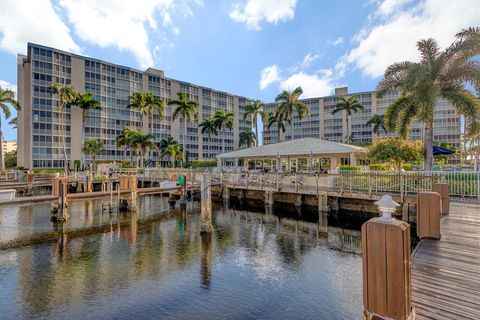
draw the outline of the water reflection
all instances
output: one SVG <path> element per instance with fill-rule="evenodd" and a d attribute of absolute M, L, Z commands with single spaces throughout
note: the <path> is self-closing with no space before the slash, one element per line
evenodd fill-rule
<path fill-rule="evenodd" d="M 317 221 L 311 222 L 292 218 L 284 211 L 278 216 L 278 209 L 254 210 L 220 207 L 214 208 L 213 218 L 214 234 L 201 236 L 198 203 L 163 213 L 160 221 L 146 221 L 158 207 L 168 206 L 167 199 L 148 198 L 148 202 L 139 197 L 138 213 L 101 218 L 101 206 L 94 202 L 77 202 L 71 205 L 72 211 L 85 218 L 82 222 L 93 224 L 100 220 L 108 224 L 107 229 L 101 233 L 78 237 L 61 231 L 58 241 L 0 252 L 0 309 L 5 318 L 143 318 L 214 319 L 237 318 L 303 319 L 307 318 L 350 319 L 360 318 L 362 313 L 361 288 L 361 257 L 329 249 L 331 242 L 341 242 L 341 236 L 330 237 L 330 233 L 342 235 L 341 228 L 328 226 L 329 217 L 317 214 Z M 15 221 L 28 225 L 27 221 L 36 221 L 39 210 L 36 206 L 20 209 L 28 218 L 19 213 Z M 129 225 L 118 223 L 126 219 L 130 220 Z M 302 214 L 312 214 L 306 209 Z M 338 249 L 348 248 L 345 244 Z"/>

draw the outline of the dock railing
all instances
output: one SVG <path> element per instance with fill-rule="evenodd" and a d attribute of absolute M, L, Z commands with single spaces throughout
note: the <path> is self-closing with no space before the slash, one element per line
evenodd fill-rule
<path fill-rule="evenodd" d="M 321 191 L 333 191 L 342 193 L 360 193 L 370 196 L 375 195 L 380 196 L 387 193 L 399 196 L 402 200 L 406 196 L 413 196 L 420 192 L 431 191 L 436 183 L 444 181 L 449 185 L 450 200 L 460 202 L 480 202 L 480 172 L 456 172 L 434 171 L 389 172 L 377 171 L 344 171 L 324 173 L 291 173 L 269 172 L 239 171 L 218 171 L 212 177 L 222 184 L 228 184 L 234 187 L 238 187 L 258 189 L 273 189 L 279 191 L 317 193 Z"/>

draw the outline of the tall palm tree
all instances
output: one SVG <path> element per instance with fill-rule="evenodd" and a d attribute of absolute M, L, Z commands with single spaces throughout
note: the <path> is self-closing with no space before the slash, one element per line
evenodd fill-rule
<path fill-rule="evenodd" d="M 258 137 L 258 117 L 259 115 L 263 122 L 266 118 L 265 104 L 263 103 L 259 100 L 254 100 L 253 102 L 245 107 L 244 119 L 246 120 L 249 115 L 252 119 L 252 123 L 255 129 L 255 137 Z M 257 138 L 256 141 L 256 146 L 258 146 L 259 142 Z"/>
<path fill-rule="evenodd" d="M 439 98 L 444 98 L 454 106 L 459 114 L 463 114 L 471 132 L 480 132 L 480 118 L 479 103 L 467 88 L 470 86 L 480 93 L 480 62 L 474 58 L 480 54 L 480 27 L 464 29 L 456 35 L 455 41 L 446 49 L 441 51 L 437 41 L 433 39 L 419 40 L 417 45 L 421 58 L 420 62 L 411 62 L 407 61 L 393 64 L 386 69 L 383 80 L 377 85 L 377 95 L 381 97 L 391 90 L 397 90 L 401 93 L 390 105 L 385 114 L 385 123 L 387 128 L 396 130 L 401 137 L 406 137 L 414 120 L 418 119 L 423 125 L 424 155 L 424 170 L 431 170 L 433 158 L 433 121 L 436 104 Z"/>
<path fill-rule="evenodd" d="M 11 117 L 10 105 L 16 110 L 20 110 L 20 105 L 15 98 L 15 94 L 12 90 L 0 88 L 0 109 L 4 116 L 7 121 Z M 4 170 L 5 168 L 3 150 L 3 134 L 0 120 L 0 170 Z"/>
<path fill-rule="evenodd" d="M 269 112 L 266 117 L 267 121 L 266 121 L 268 131 L 275 124 L 277 125 L 278 135 L 278 142 L 280 142 L 280 131 L 284 133 L 286 130 L 285 122 L 289 123 L 287 122 L 289 121 L 284 120 L 278 112 L 278 110 L 275 112 Z"/>
<path fill-rule="evenodd" d="M 103 142 L 99 140 L 95 139 L 89 139 L 85 140 L 83 145 L 82 152 L 87 155 L 90 155 L 92 159 L 92 163 L 91 170 L 95 170 L 96 168 L 96 156 L 104 152 L 105 150 L 105 146 Z"/>
<path fill-rule="evenodd" d="M 202 134 L 207 134 L 208 136 L 208 141 L 210 144 L 211 140 L 211 134 L 213 134 L 217 135 L 218 133 L 218 127 L 217 127 L 215 118 L 212 114 L 211 116 L 205 118 L 199 125 L 201 129 Z"/>
<path fill-rule="evenodd" d="M 125 127 L 122 131 L 122 132 L 116 139 L 116 143 L 118 147 L 124 146 L 126 149 L 130 150 L 130 165 L 133 166 L 133 157 L 135 144 L 135 140 L 134 139 L 136 135 L 141 134 L 141 131 L 137 129 L 133 129 L 128 127 Z"/>
<path fill-rule="evenodd" d="M 280 103 L 277 109 L 277 115 L 278 119 L 282 119 L 287 121 L 291 126 L 292 136 L 292 140 L 295 140 L 294 129 L 293 113 L 296 111 L 300 120 L 304 117 L 310 115 L 310 110 L 308 106 L 298 99 L 303 94 L 303 90 L 300 86 L 291 91 L 284 90 L 276 97 L 275 101 Z"/>
<path fill-rule="evenodd" d="M 217 127 L 220 131 L 222 134 L 222 155 L 225 151 L 225 138 L 226 130 L 229 129 L 231 130 L 233 128 L 233 124 L 234 116 L 233 112 L 227 112 L 223 110 L 219 110 L 221 111 L 217 111 L 214 115 L 215 122 Z"/>
<path fill-rule="evenodd" d="M 198 116 L 198 105 L 196 102 L 188 100 L 186 93 L 177 92 L 178 100 L 170 100 L 168 103 L 169 106 L 177 106 L 173 113 L 172 118 L 173 121 L 181 116 L 183 117 L 184 124 L 183 147 L 183 160 L 186 161 L 187 159 L 186 154 L 187 128 L 187 124 L 193 120 L 196 120 Z"/>
<path fill-rule="evenodd" d="M 352 114 L 357 112 L 361 110 L 363 110 L 363 106 L 360 104 L 356 98 L 352 96 L 346 97 L 340 97 L 338 102 L 335 108 L 332 112 L 332 115 L 343 111 L 346 113 L 346 126 L 347 132 L 346 139 L 343 141 L 347 142 L 351 138 L 350 133 L 350 121 L 349 121 Z"/>
<path fill-rule="evenodd" d="M 160 119 L 162 118 L 164 110 L 164 101 L 157 97 L 151 92 L 134 92 L 129 98 L 129 103 L 126 108 L 133 109 L 137 109 L 143 117 L 145 115 L 148 119 L 150 128 L 150 132 L 153 136 L 154 132 L 154 128 L 153 115 L 156 108 Z"/>
<path fill-rule="evenodd" d="M 145 134 L 139 130 L 138 131 L 134 133 L 132 137 L 132 141 L 133 149 L 137 156 L 140 156 L 140 160 L 141 166 L 142 168 L 144 165 L 144 160 L 145 156 L 149 150 L 151 150 L 155 149 L 154 136 L 151 134 Z"/>
<path fill-rule="evenodd" d="M 161 152 L 162 155 L 165 156 L 169 157 L 171 159 L 172 167 L 173 169 L 175 166 L 175 161 L 178 159 L 182 159 L 183 153 L 181 144 L 174 140 L 171 140 L 165 147 Z"/>
<path fill-rule="evenodd" d="M 68 170 L 68 158 L 66 148 L 66 141 L 65 118 L 65 109 L 68 105 L 72 105 L 77 101 L 78 93 L 75 88 L 69 85 L 65 86 L 57 83 L 52 83 L 50 87 L 51 93 L 52 95 L 56 95 L 59 103 L 60 125 L 61 142 L 63 151 L 64 161 L 64 171 L 67 172 Z"/>
<path fill-rule="evenodd" d="M 371 126 L 373 126 L 373 133 L 379 136 L 381 131 L 383 131 L 386 135 L 387 131 L 387 128 L 385 127 L 384 120 L 384 115 L 380 115 L 377 114 L 373 115 L 373 117 L 366 122 L 366 125 Z"/>
<path fill-rule="evenodd" d="M 18 121 L 17 117 L 15 117 L 11 119 L 8 123 L 8 124 L 12 126 L 13 129 L 17 129 Z"/>
<path fill-rule="evenodd" d="M 241 132 L 239 135 L 239 141 L 240 147 L 245 146 L 248 148 L 250 148 L 256 141 L 256 137 L 255 133 L 250 130 L 248 130 Z"/>
<path fill-rule="evenodd" d="M 77 96 L 76 100 L 74 103 L 74 105 L 82 110 L 82 134 L 81 141 L 85 142 L 85 129 L 86 115 L 89 109 L 90 110 L 101 110 L 102 108 L 101 104 L 96 100 L 95 101 L 95 96 L 91 93 L 86 93 L 82 94 L 78 93 Z"/>

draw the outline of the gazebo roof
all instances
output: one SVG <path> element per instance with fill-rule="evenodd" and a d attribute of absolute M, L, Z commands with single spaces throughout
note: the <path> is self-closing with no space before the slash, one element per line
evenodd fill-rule
<path fill-rule="evenodd" d="M 276 157 L 278 153 L 281 156 L 310 155 L 335 154 L 364 152 L 367 150 L 361 147 L 314 138 L 302 138 L 304 139 L 291 140 L 274 144 L 270 144 L 246 149 L 243 149 L 232 152 L 222 154 L 215 156 L 219 159 L 226 158 L 237 158 Z"/>

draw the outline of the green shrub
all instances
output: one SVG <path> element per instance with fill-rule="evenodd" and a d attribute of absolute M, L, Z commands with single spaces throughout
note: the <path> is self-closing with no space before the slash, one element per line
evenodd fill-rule
<path fill-rule="evenodd" d="M 411 171 L 413 167 L 413 165 L 411 164 L 403 164 L 402 167 L 405 171 Z"/>
<path fill-rule="evenodd" d="M 196 169 L 194 168 L 210 167 L 214 167 L 217 165 L 217 161 L 215 160 L 193 160 L 191 163 L 191 168 Z"/>
<path fill-rule="evenodd" d="M 386 165 L 382 163 L 383 164 L 371 164 L 369 165 L 369 169 L 372 171 L 387 171 L 388 169 Z"/>
<path fill-rule="evenodd" d="M 341 166 L 340 166 L 339 170 L 342 171 L 360 171 L 361 169 L 361 167 L 357 166 L 347 165 L 343 165 Z"/>

